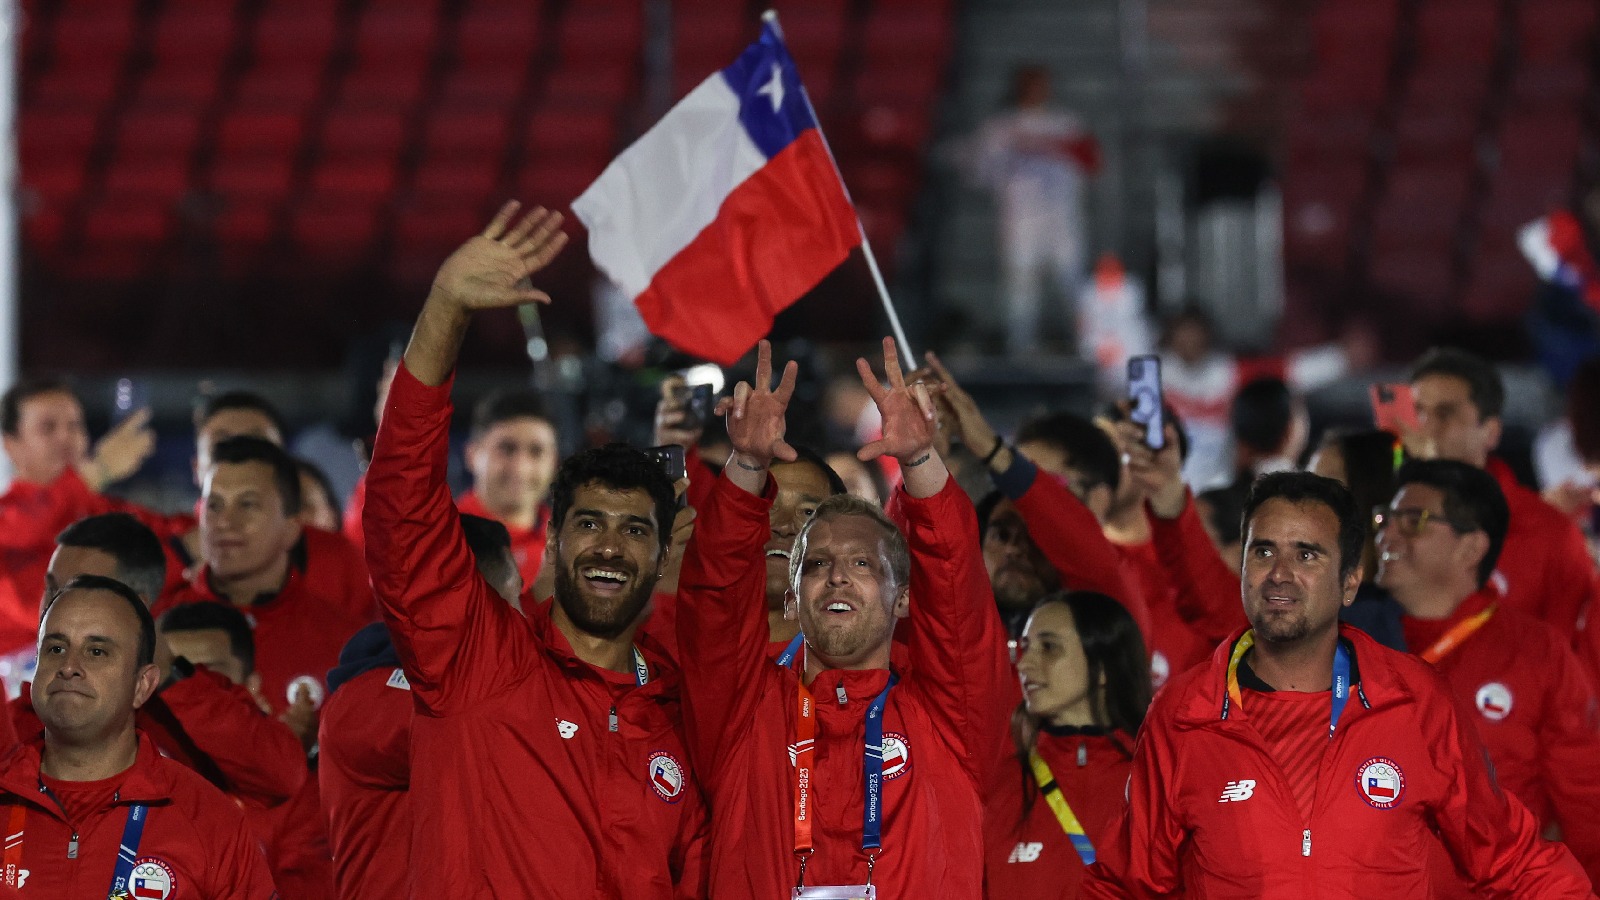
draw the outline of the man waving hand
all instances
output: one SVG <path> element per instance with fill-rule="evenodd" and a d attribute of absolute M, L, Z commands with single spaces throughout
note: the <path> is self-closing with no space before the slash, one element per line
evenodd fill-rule
<path fill-rule="evenodd" d="M 982 897 L 981 805 L 978 794 L 985 764 L 997 757 L 1009 705 L 1003 632 L 981 560 L 974 510 L 934 449 L 934 409 L 924 385 L 906 386 L 892 343 L 884 341 L 885 385 L 861 359 L 857 370 L 883 416 L 883 437 L 860 450 L 864 461 L 888 454 L 898 459 L 905 479 L 886 516 L 870 503 L 839 495 L 822 502 L 794 541 L 786 614 L 799 620 L 801 640 L 774 665 L 766 656 L 765 550 L 775 489 L 767 471 L 775 460 L 793 461 L 796 452 L 784 441 L 785 412 L 797 372 L 791 361 L 774 391 L 769 347 L 762 342 L 754 387 L 742 382 L 724 408 L 734 452 L 701 511 L 683 564 L 678 625 L 690 750 L 712 806 L 712 897 L 779 897 L 798 885 L 814 896 L 874 896 L 868 884 L 887 897 Z M 906 660 L 890 658 L 895 628 L 908 629 Z"/>

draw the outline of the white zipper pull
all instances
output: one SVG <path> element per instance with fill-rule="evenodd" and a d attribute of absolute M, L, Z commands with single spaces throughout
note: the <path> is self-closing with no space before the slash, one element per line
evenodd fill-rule
<path fill-rule="evenodd" d="M 609 731 L 616 734 L 619 730 L 619 720 L 616 708 L 614 705 L 610 708 L 609 715 Z"/>
<path fill-rule="evenodd" d="M 1080 767 L 1085 767 L 1087 763 L 1087 758 L 1086 743 L 1080 741 L 1080 742 L 1077 752 L 1077 765 Z"/>
<path fill-rule="evenodd" d="M 1309 857 L 1311 854 L 1311 830 L 1307 829 L 1303 831 L 1302 850 L 1302 857 Z"/>
<path fill-rule="evenodd" d="M 845 689 L 841 681 L 836 687 L 836 694 L 839 705 L 844 706 L 847 704 L 847 697 Z"/>
<path fill-rule="evenodd" d="M 79 839 L 78 833 L 74 831 L 68 845 L 67 859 L 74 859 L 78 858 Z"/>

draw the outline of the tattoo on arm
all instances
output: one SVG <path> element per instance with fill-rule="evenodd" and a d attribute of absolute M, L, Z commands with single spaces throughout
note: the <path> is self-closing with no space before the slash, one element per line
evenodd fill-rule
<path fill-rule="evenodd" d="M 913 468 L 921 465 L 927 462 L 931 459 L 931 453 L 923 455 L 915 460 L 903 463 L 902 465 L 907 468 Z"/>

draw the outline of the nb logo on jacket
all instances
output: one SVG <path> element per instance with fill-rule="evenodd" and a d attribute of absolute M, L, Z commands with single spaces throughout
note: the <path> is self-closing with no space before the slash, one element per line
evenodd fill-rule
<path fill-rule="evenodd" d="M 1007 863 L 1030 863 L 1038 860 L 1043 850 L 1043 844 L 1038 842 L 1019 842 L 1010 855 Z"/>
<path fill-rule="evenodd" d="M 1226 784 L 1218 801 L 1219 803 L 1234 802 L 1240 802 L 1250 799 L 1253 795 L 1254 789 L 1257 784 L 1256 780 L 1245 779 L 1236 781 L 1231 781 Z"/>

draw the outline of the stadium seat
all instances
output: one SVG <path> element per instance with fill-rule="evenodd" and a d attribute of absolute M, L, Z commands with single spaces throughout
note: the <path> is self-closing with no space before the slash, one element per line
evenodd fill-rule
<path fill-rule="evenodd" d="M 1323 166 L 1302 165 L 1290 170 L 1284 184 L 1285 256 L 1291 264 L 1329 271 L 1343 270 L 1349 257 L 1349 239 L 1353 216 L 1367 184 L 1367 170 L 1364 161 L 1349 160 Z"/>
<path fill-rule="evenodd" d="M 290 158 L 279 155 L 260 156 L 248 154 L 238 156 L 224 155 L 215 160 L 207 175 L 207 182 L 211 190 L 232 202 L 264 204 L 279 200 L 287 195 L 294 181 L 294 169 Z"/>
<path fill-rule="evenodd" d="M 1380 290 L 1406 302 L 1411 315 L 1445 317 L 1450 311 L 1447 299 L 1453 286 L 1455 275 L 1451 261 L 1441 248 L 1424 253 L 1408 248 L 1374 250 L 1369 272 L 1372 283 Z"/>
<path fill-rule="evenodd" d="M 499 69 L 523 68 L 531 54 L 542 45 L 541 13 L 536 4 L 499 0 L 499 2 L 479 2 L 471 5 L 461 14 L 456 31 L 456 54 L 463 63 L 478 65 L 487 64 Z"/>
<path fill-rule="evenodd" d="M 1478 114 L 1422 107 L 1418 108 L 1402 108 L 1395 121 L 1395 161 L 1399 166 L 1466 160 L 1471 157 L 1478 128 Z"/>
<path fill-rule="evenodd" d="M 425 159 L 419 167 L 412 184 L 412 192 L 415 197 L 435 204 L 450 203 L 473 208 L 481 208 L 490 198 L 499 182 L 502 153 L 486 149 L 475 156 L 457 156 L 445 159 Z"/>
<path fill-rule="evenodd" d="M 304 116 L 297 113 L 272 110 L 246 110 L 226 112 L 219 127 L 217 143 L 219 152 L 226 154 L 239 154 L 243 153 L 292 158 L 304 139 L 307 124 Z"/>
<path fill-rule="evenodd" d="M 1562 62 L 1585 63 L 1590 61 L 1599 10 L 1593 0 L 1522 0 L 1518 5 L 1516 30 L 1517 52 L 1523 62 Z"/>
<path fill-rule="evenodd" d="M 511 131 L 509 117 L 506 113 L 495 110 L 466 109 L 441 106 L 431 113 L 425 124 L 422 143 L 424 154 L 430 156 L 503 154 L 510 139 Z"/>
<path fill-rule="evenodd" d="M 1494 62 L 1501 26 L 1501 4 L 1496 0 L 1423 0 L 1418 8 L 1416 45 L 1418 57 L 1426 64 L 1441 63 L 1457 66 L 1469 66 L 1486 69 Z"/>
<path fill-rule="evenodd" d="M 271 4 L 260 14 L 253 27 L 253 59 L 258 64 L 288 60 L 300 61 L 308 65 L 320 66 L 332 50 L 338 35 L 336 12 L 337 4 L 319 3 L 302 7 Z"/>
<path fill-rule="evenodd" d="M 453 69 L 445 76 L 437 101 L 438 109 L 454 109 L 472 107 L 509 111 L 516 103 L 523 89 L 526 73 L 522 64 L 506 65 L 492 61 L 486 63 L 475 61 L 470 65 Z"/>
<path fill-rule="evenodd" d="M 614 114 L 609 111 L 577 106 L 551 105 L 540 108 L 529 118 L 524 134 L 523 145 L 532 156 L 542 159 L 576 158 L 580 159 L 601 158 L 608 162 L 616 149 L 617 127 Z"/>

